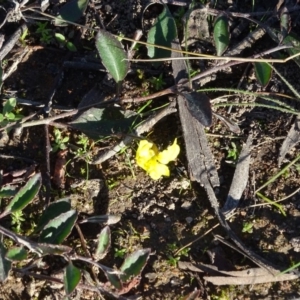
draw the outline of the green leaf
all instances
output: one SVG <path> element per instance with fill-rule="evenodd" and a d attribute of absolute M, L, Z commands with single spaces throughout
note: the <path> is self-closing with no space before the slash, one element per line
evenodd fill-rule
<path fill-rule="evenodd" d="M 55 33 L 55 37 L 58 42 L 64 44 L 65 40 L 66 40 L 65 36 L 59 33 Z"/>
<path fill-rule="evenodd" d="M 111 241 L 111 234 L 109 226 L 104 227 L 98 237 L 98 243 L 97 248 L 94 255 L 97 260 L 99 260 L 103 259 L 106 255 L 110 247 Z"/>
<path fill-rule="evenodd" d="M 22 247 L 15 247 L 8 250 L 8 252 L 6 254 L 6 258 L 11 261 L 21 261 L 27 258 L 27 254 L 28 254 L 26 249 Z"/>
<path fill-rule="evenodd" d="M 67 49 L 72 52 L 77 52 L 77 48 L 76 47 L 72 42 L 68 41 L 66 44 Z"/>
<path fill-rule="evenodd" d="M 131 276 L 135 276 L 139 275 L 142 271 L 147 262 L 148 259 L 151 252 L 151 249 L 147 248 L 145 249 L 137 250 L 126 258 L 123 263 L 120 269 L 124 274 L 125 275 L 121 275 L 121 278 L 122 282 L 123 282 L 127 281 L 130 277 Z"/>
<path fill-rule="evenodd" d="M 9 99 L 8 99 L 5 103 L 3 107 L 3 115 L 6 116 L 15 108 L 16 104 L 16 98 L 11 98 Z"/>
<path fill-rule="evenodd" d="M 7 215 L 12 212 L 20 211 L 21 210 L 29 204 L 34 198 L 38 192 L 40 188 L 42 181 L 41 175 L 42 174 L 38 173 L 28 180 L 24 187 L 21 188 L 8 205 L 0 216 L 0 218 Z"/>
<path fill-rule="evenodd" d="M 76 22 L 80 17 L 82 17 L 87 7 L 88 3 L 89 0 L 75 0 L 68 2 L 62 6 L 57 17 L 53 23 L 57 26 L 65 26 L 69 24 L 64 21 Z"/>
<path fill-rule="evenodd" d="M 270 65 L 268 63 L 262 62 L 256 62 L 254 63 L 255 73 L 256 77 L 260 84 L 264 87 L 268 84 L 271 78 L 272 73 L 272 69 Z"/>
<path fill-rule="evenodd" d="M 121 290 L 123 287 L 123 285 L 119 275 L 119 271 L 112 269 L 102 265 L 98 264 L 99 266 L 102 270 L 109 281 L 116 289 Z"/>
<path fill-rule="evenodd" d="M 103 64 L 107 70 L 111 75 L 117 83 L 120 83 L 126 76 L 129 69 L 129 63 L 126 59 L 128 58 L 126 53 L 123 48 L 121 42 L 111 34 L 104 30 L 99 30 L 96 37 L 96 47 Z"/>
<path fill-rule="evenodd" d="M 10 270 L 11 268 L 11 263 L 10 261 L 6 259 L 6 252 L 7 252 L 4 246 L 0 240 L 0 282 L 4 282 L 7 278 Z"/>
<path fill-rule="evenodd" d="M 0 199 L 3 198 L 7 197 L 11 197 L 15 195 L 16 195 L 17 191 L 16 187 L 8 185 L 9 186 L 5 186 L 1 188 L 0 193 Z"/>
<path fill-rule="evenodd" d="M 97 140 L 97 139 L 109 136 L 116 134 L 128 133 L 132 124 L 136 118 L 136 114 L 131 111 L 123 111 L 119 108 L 115 107 L 108 107 L 106 108 L 92 108 L 88 110 L 83 113 L 76 119 L 69 124 L 74 128 L 81 131 L 91 138 Z"/>
<path fill-rule="evenodd" d="M 42 215 L 39 220 L 38 224 L 35 230 L 35 232 L 37 232 L 41 230 L 47 223 L 53 219 L 59 216 L 59 215 L 68 211 L 71 209 L 70 199 L 68 198 L 64 198 L 53 202 L 43 211 Z"/>
<path fill-rule="evenodd" d="M 43 243 L 59 244 L 70 234 L 75 223 L 77 219 L 77 213 L 74 209 L 62 214 L 50 221 L 43 229 L 40 235 L 39 241 Z"/>
<path fill-rule="evenodd" d="M 220 13 L 216 18 L 214 25 L 214 28 L 213 33 L 217 56 L 221 56 L 225 51 L 227 48 L 229 44 L 230 38 L 229 28 L 228 19 L 225 13 Z"/>
<path fill-rule="evenodd" d="M 291 45 L 295 48 L 290 48 L 286 49 L 286 50 L 290 56 L 294 55 L 300 52 L 300 37 L 293 33 L 290 33 L 289 35 L 284 38 L 283 43 L 285 45 Z M 297 56 L 294 58 L 293 59 L 298 66 L 300 67 L 300 56 Z"/>
<path fill-rule="evenodd" d="M 79 269 L 73 265 L 74 264 L 70 261 L 68 265 L 65 269 L 64 278 L 64 285 L 67 296 L 73 292 L 80 281 L 81 279 L 81 273 Z"/>
<path fill-rule="evenodd" d="M 10 112 L 5 115 L 8 120 L 15 120 L 15 114 L 12 112 Z"/>
<path fill-rule="evenodd" d="M 149 31 L 147 41 L 149 43 L 163 46 L 167 47 L 171 47 L 172 41 L 176 38 L 177 34 L 177 30 L 175 21 L 168 8 L 165 4 L 164 9 L 162 13 L 158 17 L 154 25 Z M 154 47 L 147 45 L 149 58 L 165 58 L 170 57 L 172 51 Z"/>

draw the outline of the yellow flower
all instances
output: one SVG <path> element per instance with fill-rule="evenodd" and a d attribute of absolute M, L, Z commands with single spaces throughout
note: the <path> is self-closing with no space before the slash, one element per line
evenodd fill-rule
<path fill-rule="evenodd" d="M 175 160 L 180 152 L 180 148 L 177 143 L 177 139 L 175 139 L 173 144 L 163 151 L 159 153 L 157 146 L 153 143 L 149 142 L 146 140 L 141 140 L 138 147 L 136 154 L 136 160 L 137 164 L 147 172 L 152 179 L 157 180 L 164 176 L 170 176 L 170 170 L 166 165 L 171 161 Z"/>

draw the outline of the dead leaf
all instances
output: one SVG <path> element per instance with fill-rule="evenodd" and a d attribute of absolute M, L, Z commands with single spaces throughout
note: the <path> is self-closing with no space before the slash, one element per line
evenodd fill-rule
<path fill-rule="evenodd" d="M 59 188 L 63 188 L 65 183 L 65 179 L 66 163 L 66 156 L 68 152 L 68 149 L 58 152 L 54 170 L 53 179 L 53 183 Z"/>

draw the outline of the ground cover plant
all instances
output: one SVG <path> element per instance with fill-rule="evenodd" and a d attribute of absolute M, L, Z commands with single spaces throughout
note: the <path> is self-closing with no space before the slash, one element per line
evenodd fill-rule
<path fill-rule="evenodd" d="M 285 299 L 299 295 L 299 200 L 299 90 L 299 4 L 295 1 L 272 3 L 210 1 L 111 2 L 107 1 L 72 0 L 64 3 L 4 3 L 1 27 L 3 31 L 4 41 L 0 50 L 2 112 L 0 116 L 1 146 L 0 275 L 3 299 L 132 299 L 233 299 L 277 297 Z"/>

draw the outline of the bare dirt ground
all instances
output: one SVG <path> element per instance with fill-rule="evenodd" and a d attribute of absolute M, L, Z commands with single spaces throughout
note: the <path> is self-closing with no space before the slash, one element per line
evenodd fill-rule
<path fill-rule="evenodd" d="M 226 233 L 220 226 L 203 187 L 190 179 L 181 124 L 178 112 L 166 117 L 155 125 L 146 136 L 163 150 L 177 138 L 181 151 L 176 162 L 170 164 L 171 176 L 157 181 L 152 180 L 135 162 L 136 142 L 102 164 L 87 165 L 85 160 L 117 143 L 124 136 L 115 135 L 96 143 L 89 139 L 89 152 L 78 158 L 76 154 L 81 133 L 65 126 L 60 129 L 63 135 L 68 137 L 65 181 L 59 189 L 56 184 L 54 170 L 59 154 L 50 152 L 50 178 L 47 177 L 47 163 L 45 151 L 45 130 L 43 126 L 24 128 L 21 134 L 2 134 L 1 143 L 0 169 L 4 174 L 11 173 L 2 184 L 11 183 L 15 178 L 12 172 L 32 166 L 42 173 L 45 186 L 51 185 L 51 189 L 43 188 L 39 198 L 24 210 L 25 221 L 24 228 L 30 227 L 28 223 L 35 220 L 43 208 L 46 196 L 52 201 L 64 197 L 70 197 L 81 218 L 102 214 L 121 215 L 120 222 L 111 226 L 112 236 L 111 250 L 101 263 L 111 267 L 119 267 L 126 255 L 138 249 L 151 248 L 152 254 L 141 275 L 141 283 L 123 296 L 130 299 L 196 299 L 187 297 L 197 288 L 199 299 L 300 299 L 300 280 L 268 282 L 262 284 L 224 285 L 218 286 L 208 282 L 203 277 L 212 274 L 180 269 L 179 262 L 213 265 L 224 271 L 237 271 L 256 267 L 252 260 L 221 242 L 215 236 L 220 236 L 231 242 Z M 299 234 L 300 223 L 299 164 L 295 164 L 262 191 L 265 196 L 275 201 L 287 197 L 281 204 L 285 217 L 276 206 L 264 202 L 254 191 L 299 155 L 299 144 L 289 151 L 279 168 L 278 163 L 279 151 L 296 117 L 290 114 L 263 107 L 234 106 L 229 114 L 228 108 L 216 107 L 217 100 L 212 102 L 212 110 L 233 120 L 241 129 L 241 134 L 234 134 L 221 122 L 215 118 L 211 127 L 205 130 L 221 184 L 216 191 L 220 207 L 224 205 L 233 177 L 239 153 L 249 134 L 253 134 L 253 141 L 248 182 L 235 215 L 228 220 L 230 227 L 249 249 L 284 270 L 300 261 Z M 96 55 L 91 32 L 84 33 L 81 40 L 74 42 L 79 51 L 71 55 L 54 42 L 47 45 L 39 41 L 40 36 L 36 32 L 36 22 L 29 25 L 29 34 L 26 42 L 30 50 L 19 64 L 17 70 L 4 81 L 3 95 L 11 93 L 17 97 L 44 103 L 52 92 L 63 62 L 67 60 L 79 61 L 82 57 L 95 59 Z M 96 84 L 105 94 L 107 99 L 114 96 L 115 91 L 112 81 L 103 81 L 104 74 L 98 71 L 69 68 L 64 70 L 64 75 L 53 99 L 54 109 L 50 115 L 59 114 L 61 107 L 74 109 Z M 95 11 L 89 8 L 86 14 L 86 25 L 93 25 L 91 21 L 100 18 L 108 31 L 130 37 L 141 27 L 142 14 L 147 1 L 130 0 L 126 1 L 101 1 L 95 4 L 98 17 L 94 19 Z M 0 299 L 64 299 L 64 290 L 61 284 L 11 271 L 8 279 L 0 285 Z M 165 88 L 174 84 L 171 65 L 167 63 L 156 68 L 148 64 L 131 65 L 133 70 L 125 79 L 122 94 L 125 98 L 156 92 L 150 79 L 163 73 Z M 285 83 L 274 73 L 270 82 L 265 89 L 261 87 L 253 74 L 253 68 L 251 64 L 241 82 L 240 89 L 257 92 L 262 91 L 293 95 Z M 246 68 L 245 64 L 231 69 L 230 73 L 218 72 L 215 79 L 203 87 L 236 87 L 241 79 Z M 228 3 L 223 0 L 210 7 L 223 10 L 233 7 L 232 11 L 242 12 L 273 10 L 277 3 L 256 3 L 254 9 L 249 1 Z M 37 273 L 62 278 L 65 261 L 59 257 L 45 258 Z M 300 92 L 300 71 L 294 60 L 285 64 L 275 65 L 290 83 Z M 88 249 L 92 249 L 98 234 L 103 226 L 83 223 L 81 227 Z M 268 49 L 273 42 L 267 35 L 251 45 L 242 56 Z M 111 299 L 93 292 L 77 288 L 71 299 Z M 151 23 L 161 10 L 160 6 L 153 6 L 144 14 L 145 22 Z M 74 230 L 65 243 L 79 250 L 80 244 L 78 235 Z M 56 28 L 49 24 L 52 34 L 57 31 L 78 36 L 78 28 Z M 239 95 L 231 98 L 231 102 L 255 102 L 252 95 Z M 154 100 L 148 107 L 149 111 L 170 101 L 167 96 Z M 40 110 L 33 106 L 18 106 L 24 116 Z M 299 34 L 299 17 L 292 19 L 292 31 Z M 50 145 L 55 145 L 54 127 L 49 126 Z M 171 12 L 177 16 L 184 7 L 169 5 Z M 13 24 L 3 34 L 9 36 L 19 24 Z M 126 109 L 137 110 L 144 104 L 129 104 Z M 224 94 L 211 92 L 207 94 L 212 100 Z M 287 100 L 296 110 L 300 107 L 295 101 Z M 235 43 L 247 35 L 247 31 L 232 41 Z M 11 53 L 7 63 L 11 64 L 16 54 Z M 140 57 L 145 57 L 146 50 L 141 46 Z M 16 53 L 21 52 L 23 45 L 15 47 Z M 10 227 L 9 220 L 0 224 Z M 99 281 L 105 281 L 104 276 L 99 274 Z M 189 245 L 177 254 L 177 249 Z M 208 52 L 214 49 L 206 45 Z M 65 124 L 70 118 L 60 121 Z"/>

